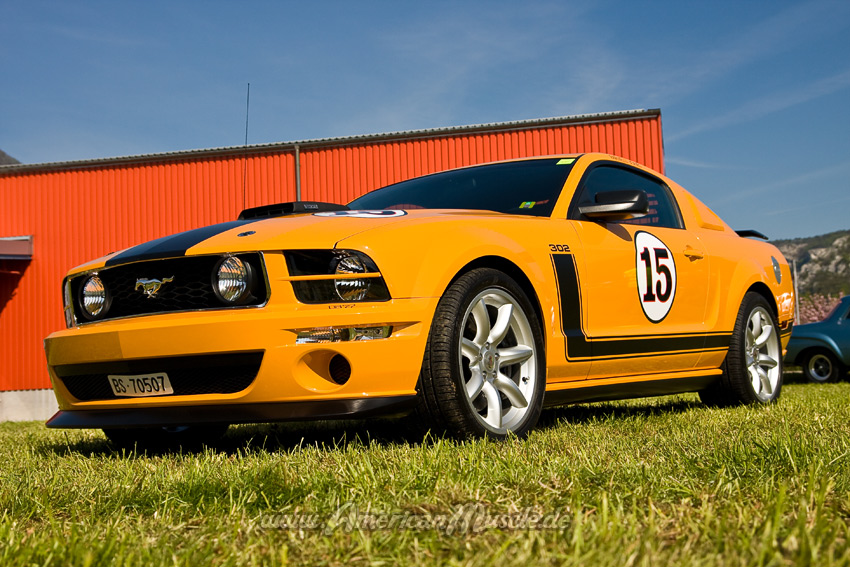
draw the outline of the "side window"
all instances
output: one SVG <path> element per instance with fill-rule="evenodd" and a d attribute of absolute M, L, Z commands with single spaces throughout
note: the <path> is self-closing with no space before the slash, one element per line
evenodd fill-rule
<path fill-rule="evenodd" d="M 579 205 L 595 203 L 596 195 L 601 192 L 630 189 L 638 189 L 646 192 L 649 203 L 649 213 L 643 217 L 619 222 L 625 224 L 634 224 L 674 228 L 683 228 L 679 210 L 669 189 L 660 181 L 625 168 L 613 166 L 599 166 L 589 171 L 584 178 L 574 209 Z M 573 210 L 569 217 L 579 220 L 578 212 Z"/>

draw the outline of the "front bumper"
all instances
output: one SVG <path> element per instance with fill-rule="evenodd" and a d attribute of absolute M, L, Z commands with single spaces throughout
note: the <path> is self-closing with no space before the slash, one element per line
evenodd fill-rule
<path fill-rule="evenodd" d="M 156 315 L 97 323 L 54 333 L 44 341 L 48 365 L 60 412 L 48 422 L 48 427 L 70 428 L 170 425 L 209 422 L 243 423 L 287 420 L 356 417 L 404 411 L 412 401 L 437 297 L 348 305 L 293 305 Z M 91 368 L 144 368 L 146 373 L 184 365 L 186 360 L 240 356 L 244 353 L 260 353 L 262 361 L 255 377 L 246 388 L 234 392 L 84 400 L 73 396 L 62 377 L 96 375 Z M 389 338 L 347 342 L 296 344 L 297 330 L 315 328 L 384 325 L 393 327 Z M 329 365 L 338 354 L 350 365 L 350 377 L 342 385 L 334 381 Z"/>
<path fill-rule="evenodd" d="M 406 413 L 415 406 L 415 395 L 340 400 L 214 405 L 208 405 L 188 407 L 158 407 L 103 410 L 92 410 L 58 411 L 46 424 L 48 428 L 82 429 L 89 428 L 132 428 L 182 426 L 206 423 L 226 422 L 231 424 L 326 419 L 362 418 Z"/>

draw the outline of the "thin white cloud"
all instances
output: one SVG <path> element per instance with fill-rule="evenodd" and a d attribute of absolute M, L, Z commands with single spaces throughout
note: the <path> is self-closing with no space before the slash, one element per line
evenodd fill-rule
<path fill-rule="evenodd" d="M 382 64 L 366 72 L 375 73 L 375 84 L 392 84 L 392 89 L 372 92 L 376 96 L 367 111 L 349 118 L 343 126 L 346 131 L 373 131 L 377 125 L 384 130 L 402 130 L 414 127 L 453 125 L 468 106 L 483 107 L 493 99 L 516 93 L 516 77 L 504 75 L 503 91 L 493 90 L 493 86 L 505 72 L 505 68 L 534 60 L 542 52 L 556 47 L 560 36 L 540 29 L 539 22 L 554 23 L 566 8 L 556 3 L 521 7 L 514 5 L 495 6 L 486 12 L 459 9 L 450 13 L 434 13 L 430 18 L 412 21 L 408 27 L 391 31 L 375 39 L 382 52 L 389 54 Z M 517 25 L 517 19 L 532 22 L 536 25 Z M 480 105 L 476 105 L 476 99 L 483 99 Z M 460 123 L 468 123 L 468 119 L 460 119 Z"/>
<path fill-rule="evenodd" d="M 372 102 L 366 110 L 349 114 L 343 121 L 334 118 L 337 131 L 403 130 L 414 127 L 521 118 L 526 116 L 561 115 L 629 108 L 666 106 L 696 93 L 746 66 L 791 50 L 827 29 L 844 24 L 829 21 L 830 13 L 848 12 L 833 0 L 813 0 L 774 11 L 752 26 L 737 29 L 735 36 L 719 31 L 703 51 L 694 53 L 692 45 L 651 42 L 639 52 L 623 50 L 621 37 L 600 23 L 599 14 L 607 9 L 570 3 L 534 3 L 521 7 L 497 3 L 485 11 L 465 9 L 462 3 L 449 14 L 435 12 L 378 36 L 374 40 L 385 56 L 363 75 L 375 75 L 370 84 L 392 84 L 390 89 L 368 92 Z M 469 108 L 493 108 L 493 101 L 503 114 L 457 118 Z M 550 64 L 543 72 L 534 66 L 543 60 Z M 505 80 L 502 88 L 489 88 L 501 78 Z M 666 135 L 669 141 L 676 140 L 676 133 Z M 520 69 L 527 64 L 526 75 Z"/>
<path fill-rule="evenodd" d="M 702 169 L 727 170 L 740 170 L 745 168 L 741 166 L 731 165 L 723 163 L 715 163 L 683 158 L 665 156 L 665 164 Z"/>
<path fill-rule="evenodd" d="M 563 39 L 557 48 L 570 54 L 560 71 L 564 79 L 556 81 L 539 95 L 544 114 L 567 114 L 598 111 L 603 108 L 625 108 L 670 106 L 678 101 L 698 94 L 711 85 L 725 80 L 728 76 L 760 61 L 794 51 L 799 45 L 846 26 L 846 19 L 841 16 L 850 14 L 845 2 L 832 0 L 812 0 L 769 13 L 764 19 L 731 35 L 719 30 L 705 48 L 695 48 L 693 43 L 646 42 L 638 52 L 623 51 L 620 37 L 609 35 L 604 27 L 595 26 L 596 18 L 580 13 L 570 15 L 571 28 L 559 34 Z M 667 140 L 672 141 L 677 137 L 668 135 Z"/>
<path fill-rule="evenodd" d="M 552 115 L 558 114 L 562 115 L 598 112 L 602 110 L 621 110 L 616 105 L 622 105 L 623 92 L 632 90 L 633 78 L 626 61 L 617 53 L 604 44 L 589 40 L 588 44 L 576 50 L 576 55 L 572 66 L 567 67 L 561 71 L 566 80 L 546 90 L 543 105 L 545 114 Z M 593 60 L 593 65 L 586 65 L 583 60 Z M 643 105 L 637 104 L 625 104 L 630 108 Z"/>
<path fill-rule="evenodd" d="M 828 178 L 838 176 L 843 173 L 847 173 L 842 177 L 846 179 L 850 178 L 850 161 L 848 161 L 828 167 L 810 171 L 772 183 L 744 190 L 738 191 L 722 200 L 716 201 L 718 205 L 731 203 L 751 198 L 755 196 L 769 192 L 773 192 L 790 187 L 812 185 L 816 182 Z"/>
<path fill-rule="evenodd" d="M 796 4 L 768 16 L 763 20 L 743 30 L 735 37 L 721 32 L 716 35 L 716 48 L 695 54 L 691 49 L 683 49 L 680 54 L 688 59 L 680 64 L 662 67 L 659 73 L 651 73 L 655 81 L 657 95 L 675 100 L 699 91 L 733 72 L 746 67 L 766 58 L 775 57 L 794 50 L 798 45 L 819 37 L 833 30 L 847 27 L 846 16 L 850 15 L 846 0 L 815 0 Z"/>
<path fill-rule="evenodd" d="M 667 141 L 672 142 L 704 132 L 719 129 L 735 124 L 753 121 L 763 117 L 840 91 L 850 87 L 850 68 L 834 75 L 778 93 L 774 93 L 751 100 L 743 105 L 727 113 L 709 118 L 675 134 L 667 136 Z"/>
<path fill-rule="evenodd" d="M 765 216 L 775 216 L 790 213 L 797 213 L 802 210 L 820 209 L 841 203 L 845 203 L 850 201 L 850 195 L 828 201 L 821 201 L 811 202 L 790 208 L 787 208 L 765 212 L 761 213 Z"/>
<path fill-rule="evenodd" d="M 148 38 L 135 37 L 124 34 L 118 34 L 107 31 L 89 28 L 77 28 L 65 25 L 51 24 L 41 24 L 42 31 L 46 33 L 52 33 L 69 40 L 81 42 L 102 44 L 112 46 L 151 46 L 155 44 Z"/>

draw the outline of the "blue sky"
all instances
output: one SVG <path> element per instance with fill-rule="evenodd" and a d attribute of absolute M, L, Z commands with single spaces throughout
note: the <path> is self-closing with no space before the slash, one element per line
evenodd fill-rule
<path fill-rule="evenodd" d="M 251 83 L 249 144 L 647 108 L 662 109 L 667 174 L 701 198 L 735 228 L 756 228 L 774 238 L 802 237 L 850 228 L 850 4 L 847 0 L 671 2 L 545 1 L 230 2 L 216 1 L 59 2 L 0 0 L 0 148 L 27 164 L 236 145 L 244 143 L 246 86 Z"/>

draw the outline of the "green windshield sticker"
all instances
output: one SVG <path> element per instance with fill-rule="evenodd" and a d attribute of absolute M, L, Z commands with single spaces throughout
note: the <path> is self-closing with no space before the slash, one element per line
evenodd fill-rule
<path fill-rule="evenodd" d="M 569 165 L 574 163 L 575 162 L 575 158 L 565 158 L 560 160 L 559 160 L 556 165 Z"/>
<path fill-rule="evenodd" d="M 537 202 L 523 202 L 520 206 L 521 209 L 528 209 L 533 208 L 536 203 Z"/>

